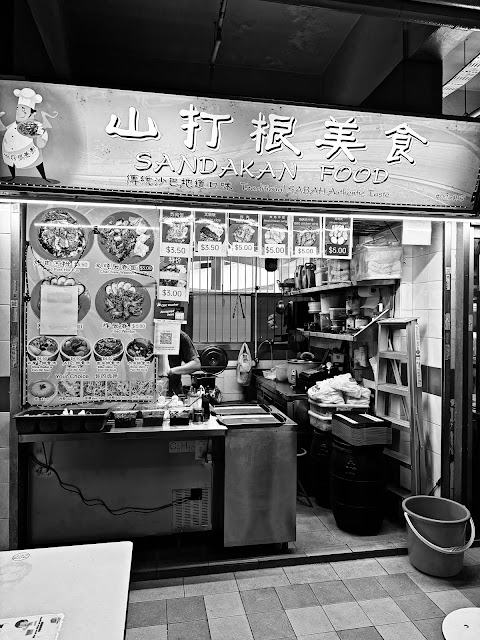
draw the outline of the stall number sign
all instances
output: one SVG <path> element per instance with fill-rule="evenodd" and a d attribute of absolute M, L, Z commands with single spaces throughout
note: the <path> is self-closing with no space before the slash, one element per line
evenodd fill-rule
<path fill-rule="evenodd" d="M 326 258 L 347 259 L 352 259 L 353 237 L 353 219 L 346 216 L 324 216 L 324 255 Z"/>

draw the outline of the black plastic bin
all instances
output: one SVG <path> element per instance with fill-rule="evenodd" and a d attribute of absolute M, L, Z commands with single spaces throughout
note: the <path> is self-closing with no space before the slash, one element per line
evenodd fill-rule
<path fill-rule="evenodd" d="M 315 499 L 318 505 L 326 507 L 330 507 L 330 465 L 332 450 L 332 443 L 333 439 L 331 431 L 324 431 L 314 428 L 310 451 L 310 482 Z"/>
<path fill-rule="evenodd" d="M 366 535 L 378 533 L 383 521 L 383 504 L 386 480 L 383 446 L 375 446 L 355 447 L 334 437 L 333 442 L 330 466 L 330 499 L 332 511 L 338 527 L 346 531 Z"/>

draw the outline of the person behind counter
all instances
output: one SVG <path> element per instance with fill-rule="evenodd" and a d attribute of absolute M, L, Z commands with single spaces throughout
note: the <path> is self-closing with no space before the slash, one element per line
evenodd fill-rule
<path fill-rule="evenodd" d="M 180 338 L 179 355 L 168 355 L 168 362 L 169 366 L 167 370 L 167 374 L 169 379 L 169 395 L 178 395 L 183 394 L 181 376 L 191 374 L 201 369 L 200 358 L 196 348 L 191 339 L 185 332 L 180 331 Z"/>

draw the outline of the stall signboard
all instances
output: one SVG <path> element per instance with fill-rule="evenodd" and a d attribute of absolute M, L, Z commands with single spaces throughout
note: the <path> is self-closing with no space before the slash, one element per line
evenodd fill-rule
<path fill-rule="evenodd" d="M 227 252 L 229 256 L 259 256 L 259 213 L 238 213 L 232 212 L 229 214 L 228 227 L 228 248 Z"/>
<path fill-rule="evenodd" d="M 226 238 L 227 228 L 227 215 L 225 211 L 203 210 L 197 210 L 195 214 L 194 243 L 194 249 L 195 255 L 212 257 L 225 256 L 227 244 Z"/>
<path fill-rule="evenodd" d="M 293 257 L 322 257 L 322 217 L 318 215 L 292 215 L 291 245 Z"/>
<path fill-rule="evenodd" d="M 29 243 L 26 252 L 28 302 L 26 306 L 26 400 L 33 405 L 67 405 L 96 401 L 151 401 L 154 397 L 155 364 L 153 354 L 153 321 L 159 259 L 158 209 L 152 208 L 28 204 L 27 209 L 27 231 Z M 57 324 L 52 311 L 68 289 L 74 291 L 76 322 L 65 336 L 65 318 L 59 314 Z"/>
<path fill-rule="evenodd" d="M 188 258 L 192 255 L 193 217 L 193 211 L 187 210 L 167 209 L 163 209 L 160 214 L 160 256 Z"/>
<path fill-rule="evenodd" d="M 324 253 L 324 258 L 342 259 L 346 259 L 350 260 L 352 257 L 353 243 L 353 218 L 350 216 L 329 216 L 327 215 L 323 217 L 324 222 L 323 227 Z"/>
<path fill-rule="evenodd" d="M 280 258 L 289 256 L 289 242 L 290 238 L 289 229 L 289 215 L 285 214 L 280 214 L 264 213 L 261 217 L 261 247 L 260 251 L 262 256 L 267 257 Z"/>
<path fill-rule="evenodd" d="M 181 96 L 3 80 L 0 86 L 0 136 L 2 140 L 0 184 L 6 191 L 46 187 L 51 194 L 58 190 L 139 195 L 224 200 L 255 204 L 361 206 L 371 208 L 424 209 L 469 215 L 474 209 L 480 162 L 480 123 L 475 121 L 364 112 L 325 107 L 273 104 L 253 101 Z"/>

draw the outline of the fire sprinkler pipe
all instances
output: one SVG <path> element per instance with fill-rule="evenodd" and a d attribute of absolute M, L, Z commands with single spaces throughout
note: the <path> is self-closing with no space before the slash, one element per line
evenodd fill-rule
<path fill-rule="evenodd" d="M 477 0 L 465 0 L 461 1 L 437 0 L 433 2 L 429 0 L 410 1 L 404 0 L 359 0 L 355 2 L 348 0 L 265 0 L 263 1 L 300 6 L 309 6 L 362 15 L 367 15 L 396 20 L 439 26 L 458 27 L 471 30 L 480 30 L 480 7 Z"/>
<path fill-rule="evenodd" d="M 221 1 L 218 19 L 215 30 L 215 38 L 214 45 L 210 61 L 210 65 L 211 67 L 215 65 L 222 39 L 222 35 L 223 25 L 227 7 L 228 0 L 221 0 Z"/>

